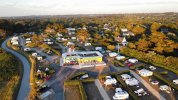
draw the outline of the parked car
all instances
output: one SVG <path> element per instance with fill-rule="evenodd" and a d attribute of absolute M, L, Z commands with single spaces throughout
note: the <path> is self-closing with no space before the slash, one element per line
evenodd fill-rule
<path fill-rule="evenodd" d="M 134 65 L 135 64 L 129 63 L 126 65 L 130 67 Z"/>
<path fill-rule="evenodd" d="M 150 66 L 149 69 L 152 70 L 156 70 L 156 67 L 152 66 Z"/>

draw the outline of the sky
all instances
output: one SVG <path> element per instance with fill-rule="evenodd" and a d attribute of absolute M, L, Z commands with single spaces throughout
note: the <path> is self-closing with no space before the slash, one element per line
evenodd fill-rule
<path fill-rule="evenodd" d="M 178 12 L 178 0 L 0 0 L 0 17 L 16 16 L 20 16 L 39 15 L 61 15 L 80 14 L 110 14 L 129 13 L 151 13 L 170 12 Z"/>

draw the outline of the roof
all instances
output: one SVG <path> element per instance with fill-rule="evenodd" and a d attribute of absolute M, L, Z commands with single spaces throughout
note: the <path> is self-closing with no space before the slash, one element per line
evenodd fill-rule
<path fill-rule="evenodd" d="M 131 78 L 131 76 L 127 74 L 122 74 L 121 77 L 124 78 Z"/>
<path fill-rule="evenodd" d="M 139 70 L 139 73 L 153 73 L 153 72 L 146 69 L 143 69 Z"/>
<path fill-rule="evenodd" d="M 102 57 L 103 56 L 100 52 L 96 51 L 85 51 L 81 52 L 76 52 L 64 53 L 63 52 L 62 57 L 65 58 L 69 56 L 72 56 L 80 58 L 89 57 L 95 57 L 99 56 Z"/>
<path fill-rule="evenodd" d="M 125 83 L 126 81 L 126 85 L 127 84 L 131 86 L 138 85 L 139 82 L 137 82 L 139 81 L 134 78 L 129 78 L 131 79 L 126 79 Z"/>

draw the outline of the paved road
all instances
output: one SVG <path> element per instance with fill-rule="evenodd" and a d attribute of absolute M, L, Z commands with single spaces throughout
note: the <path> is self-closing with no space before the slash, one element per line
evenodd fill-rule
<path fill-rule="evenodd" d="M 17 100 L 23 100 L 27 99 L 28 94 L 30 90 L 29 80 L 30 76 L 30 64 L 26 58 L 20 54 L 12 50 L 7 48 L 6 44 L 7 42 L 10 38 L 8 39 L 6 39 L 1 46 L 4 50 L 11 53 L 15 56 L 20 59 L 23 65 L 24 72 L 22 73 L 24 73 L 21 81 L 21 84 L 17 98 Z"/>
<path fill-rule="evenodd" d="M 106 92 L 98 79 L 96 79 L 95 82 L 95 84 L 98 89 L 104 100 L 111 100 Z"/>
<path fill-rule="evenodd" d="M 138 75 L 133 71 L 130 71 L 132 75 L 142 83 L 154 96 L 160 100 L 166 100 L 160 93 L 153 88 L 144 80 Z"/>

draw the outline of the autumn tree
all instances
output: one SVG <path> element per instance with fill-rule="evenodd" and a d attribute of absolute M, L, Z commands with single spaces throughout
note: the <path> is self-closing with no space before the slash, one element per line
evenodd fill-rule
<path fill-rule="evenodd" d="M 136 26 L 132 29 L 132 33 L 133 31 L 136 35 L 139 34 L 143 34 L 145 32 L 145 28 L 142 27 L 138 25 Z"/>
<path fill-rule="evenodd" d="M 78 39 L 81 41 L 79 42 L 85 42 L 89 36 L 89 34 L 87 30 L 80 29 L 82 30 L 78 30 L 76 34 Z"/>
<path fill-rule="evenodd" d="M 151 26 L 151 30 L 150 28 L 151 32 L 156 32 L 161 26 L 161 24 L 156 22 L 154 22 Z"/>

